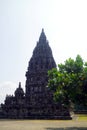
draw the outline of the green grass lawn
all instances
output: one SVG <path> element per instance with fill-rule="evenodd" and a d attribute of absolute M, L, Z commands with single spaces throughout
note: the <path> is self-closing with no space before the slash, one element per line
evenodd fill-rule
<path fill-rule="evenodd" d="M 87 114 L 77 114 L 78 119 L 77 117 L 78 121 L 87 121 Z"/>

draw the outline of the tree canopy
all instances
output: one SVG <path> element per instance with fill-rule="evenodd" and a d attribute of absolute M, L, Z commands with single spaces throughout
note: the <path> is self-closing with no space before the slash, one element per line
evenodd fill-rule
<path fill-rule="evenodd" d="M 83 62 L 85 61 L 80 57 L 82 56 L 78 55 L 77 56 L 75 60 L 71 58 L 67 59 L 64 63 L 65 64 L 58 64 L 58 68 L 55 68 L 48 72 L 49 77 L 48 84 L 48 85 L 53 92 L 54 94 L 54 100 L 55 100 L 62 103 L 62 104 L 66 105 L 70 105 L 71 102 L 75 104 L 79 104 L 82 105 L 87 106 L 87 62 Z"/>

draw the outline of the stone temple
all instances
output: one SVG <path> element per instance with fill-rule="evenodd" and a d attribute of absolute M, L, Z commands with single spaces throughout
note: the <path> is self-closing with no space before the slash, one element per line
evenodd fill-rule
<path fill-rule="evenodd" d="M 55 102 L 54 103 L 53 97 L 53 93 L 47 85 L 48 83 L 48 70 L 51 70 L 52 68 L 56 68 L 56 64 L 53 57 L 51 48 L 50 47 L 43 29 L 42 30 L 42 31 L 36 46 L 33 52 L 33 54 L 29 62 L 28 68 L 26 74 L 25 94 L 21 86 L 21 83 L 19 83 L 19 87 L 15 90 L 14 95 L 15 96 L 11 95 L 6 96 L 6 98 L 4 104 L 1 104 L 1 110 L 0 108 L 1 117 L 4 118 L 23 119 L 71 119 L 70 115 L 68 110 L 62 106 L 63 105 Z"/>

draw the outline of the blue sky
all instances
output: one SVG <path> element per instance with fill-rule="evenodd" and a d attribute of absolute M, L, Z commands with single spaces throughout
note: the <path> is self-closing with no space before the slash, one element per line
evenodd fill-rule
<path fill-rule="evenodd" d="M 6 94 L 13 94 L 15 90 L 18 86 L 18 82 L 21 81 L 23 89 L 25 84 L 26 79 L 25 77 L 25 73 L 27 69 L 29 60 L 32 55 L 33 50 L 36 45 L 37 40 L 38 41 L 41 31 L 42 28 L 44 28 L 46 35 L 53 52 L 53 55 L 57 64 L 63 62 L 68 58 L 70 57 L 75 58 L 77 54 L 80 54 L 85 61 L 87 61 L 87 0 L 0 0 L 0 102 L 3 102 Z"/>

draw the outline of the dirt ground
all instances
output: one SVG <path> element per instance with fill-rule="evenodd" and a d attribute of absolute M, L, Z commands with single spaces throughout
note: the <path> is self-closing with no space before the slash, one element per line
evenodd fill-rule
<path fill-rule="evenodd" d="M 0 120 L 0 130 L 87 130 L 87 121 L 79 121 L 73 120 L 67 121 L 51 120 Z"/>

